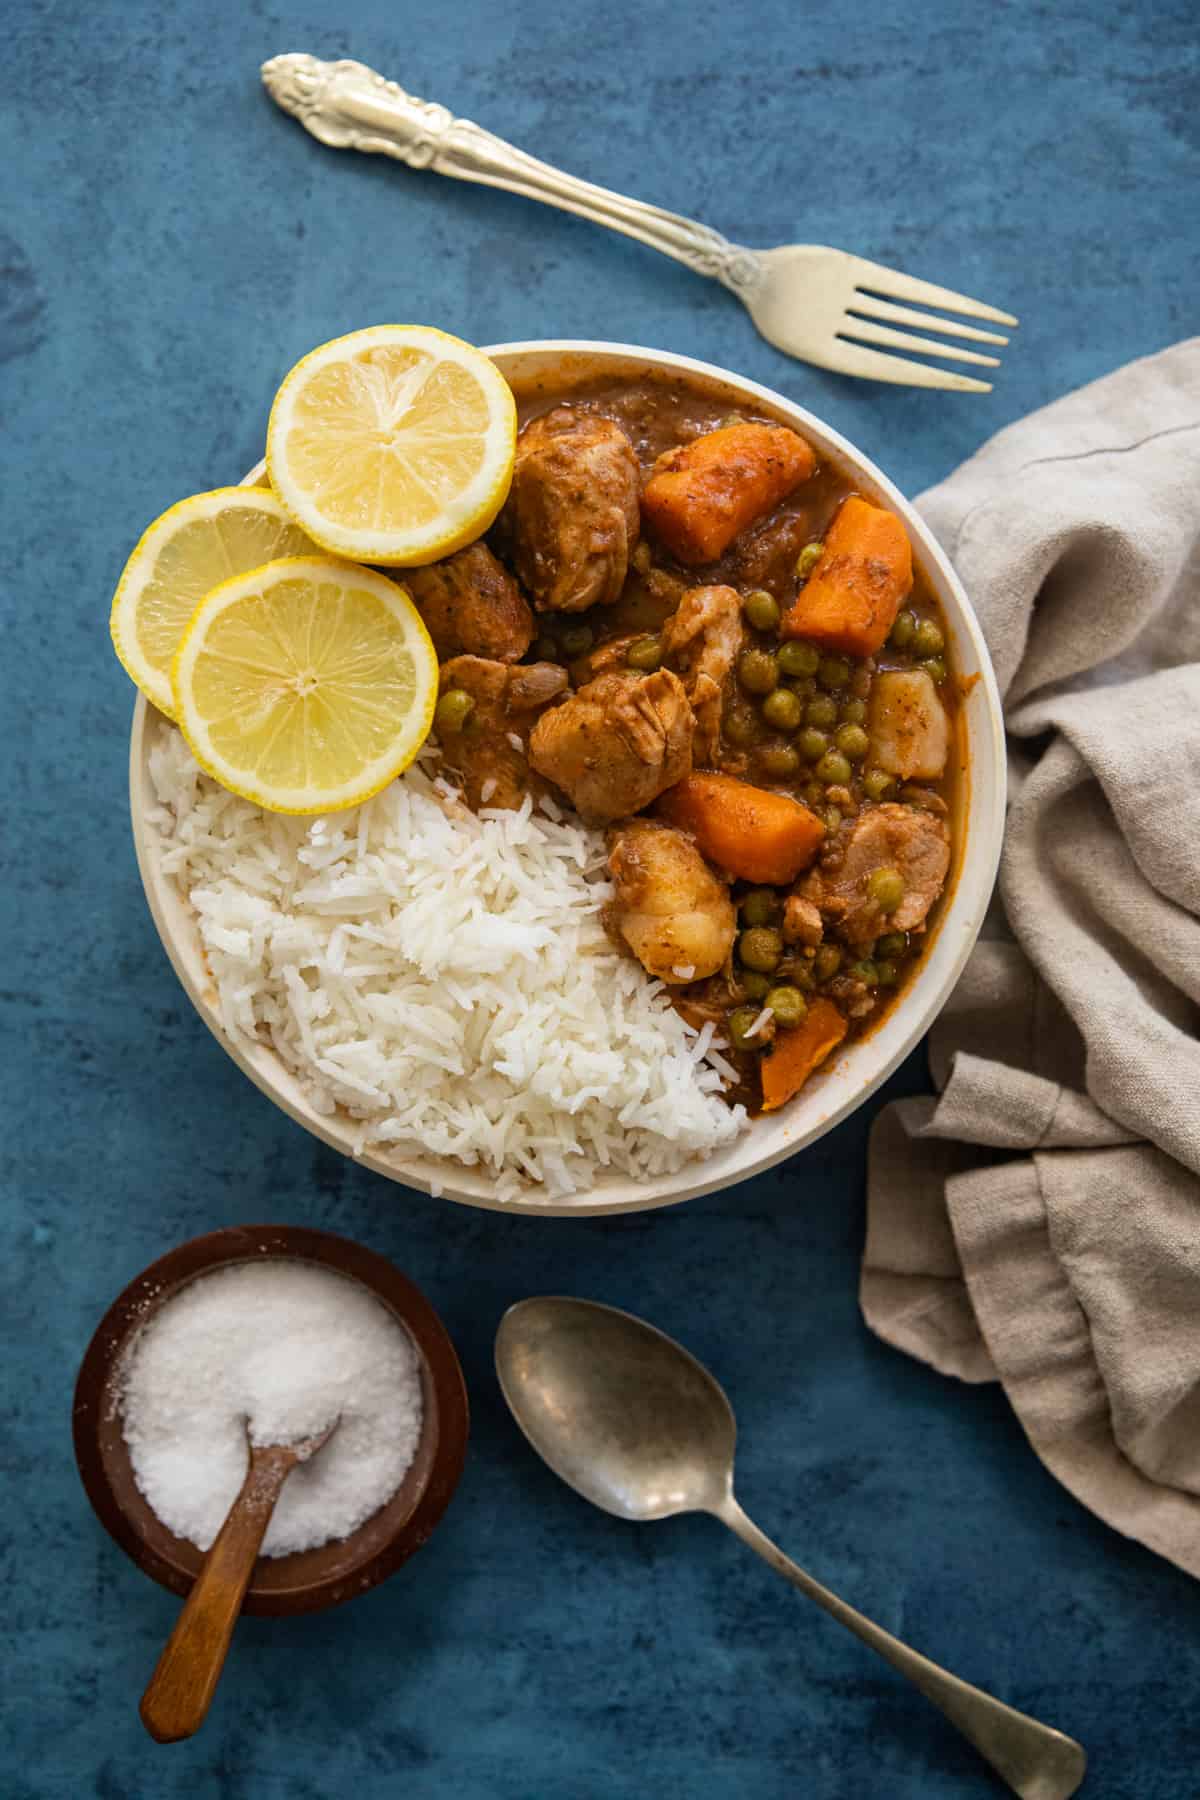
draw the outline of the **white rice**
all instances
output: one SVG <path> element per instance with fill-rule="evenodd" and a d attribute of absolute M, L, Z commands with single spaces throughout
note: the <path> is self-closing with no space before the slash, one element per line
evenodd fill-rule
<path fill-rule="evenodd" d="M 233 1040 L 267 1042 L 299 1079 L 316 1111 L 349 1114 L 357 1123 L 356 1150 L 373 1145 L 405 1157 L 420 1153 L 491 1171 L 499 1199 L 585 1195 L 605 1168 L 650 1182 L 732 1141 L 747 1125 L 744 1109 L 721 1098 L 731 1071 L 708 1025 L 698 1035 L 672 1008 L 661 985 L 610 944 L 598 916 L 612 889 L 605 876 L 603 836 L 567 818 L 556 805 L 473 815 L 428 758 L 360 808 L 315 819 L 270 815 L 201 775 L 177 730 L 163 729 L 149 755 L 162 867 L 194 909 L 224 1028 Z"/>

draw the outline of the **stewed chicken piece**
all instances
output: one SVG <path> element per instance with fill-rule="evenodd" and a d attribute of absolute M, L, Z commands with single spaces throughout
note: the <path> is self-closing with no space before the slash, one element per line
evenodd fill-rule
<path fill-rule="evenodd" d="M 405 571 L 402 577 L 429 631 L 440 662 L 464 653 L 505 663 L 520 661 L 534 638 L 533 615 L 511 575 L 481 540 L 438 563 Z"/>
<path fill-rule="evenodd" d="M 690 771 L 694 721 L 681 681 L 664 668 L 644 678 L 631 671 L 603 673 L 538 721 L 530 738 L 529 761 L 533 768 L 564 792 L 586 823 L 606 823 L 639 811 Z"/>
<path fill-rule="evenodd" d="M 561 406 L 527 424 L 518 438 L 512 486 L 499 526 L 499 539 L 511 555 L 518 577 L 539 611 L 575 612 L 617 600 L 625 581 L 629 558 L 639 538 L 638 467 L 629 438 L 610 421 Z"/>
<path fill-rule="evenodd" d="M 531 772 L 525 746 L 539 713 L 568 690 L 568 672 L 554 663 L 514 665 L 463 654 L 442 665 L 435 728 L 447 771 L 460 777 L 466 799 L 474 811 L 483 806 L 517 809 L 528 792 L 543 792 L 542 785 Z"/>
<path fill-rule="evenodd" d="M 711 977 L 726 963 L 734 941 L 736 920 L 727 885 L 713 873 L 690 840 L 675 828 L 645 819 L 631 819 L 609 832 L 609 869 L 617 891 L 605 914 L 609 930 L 620 936 L 651 975 L 673 986 Z"/>
<path fill-rule="evenodd" d="M 810 870 L 796 888 L 796 896 L 812 905 L 832 931 L 849 944 L 866 943 L 886 933 L 919 930 L 944 884 L 950 862 L 950 841 L 946 823 L 929 811 L 909 805 L 890 803 L 866 808 L 852 826 L 844 827 L 830 854 Z M 801 915 L 811 926 L 811 912 L 789 914 L 789 923 L 798 938 Z"/>
<path fill-rule="evenodd" d="M 699 767 L 717 767 L 725 693 L 731 670 L 746 638 L 740 599 L 735 589 L 725 586 L 695 588 L 685 593 L 677 611 L 662 628 L 663 657 L 682 675 L 689 702 L 697 720 L 693 762 Z"/>

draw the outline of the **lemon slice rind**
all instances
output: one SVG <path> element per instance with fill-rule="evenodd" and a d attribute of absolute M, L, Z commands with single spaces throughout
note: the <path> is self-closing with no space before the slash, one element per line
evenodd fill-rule
<path fill-rule="evenodd" d="M 384 324 L 351 333 L 315 348 L 286 375 L 273 403 L 267 433 L 267 463 L 272 486 L 297 524 L 320 546 L 336 556 L 391 566 L 419 566 L 448 555 L 479 537 L 495 521 L 511 482 L 517 425 L 515 399 L 499 369 L 475 347 L 434 327 Z M 449 390 L 439 405 L 433 390 Z"/>
<path fill-rule="evenodd" d="M 225 487 L 187 497 L 163 512 L 143 533 L 125 565 L 114 596 L 110 618 L 110 632 L 116 654 L 134 683 L 161 712 L 172 718 L 175 712 L 170 680 L 170 661 L 198 600 L 221 580 L 221 560 L 226 578 L 238 574 L 218 531 L 202 548 L 212 566 L 209 575 L 181 578 L 180 570 L 169 574 L 165 566 L 185 531 L 211 524 L 234 510 L 262 515 L 268 540 L 271 520 L 276 523 L 280 554 L 293 554 L 314 548 L 273 492 L 266 487 Z M 255 562 L 259 564 L 271 557 L 272 543 L 264 543 Z M 168 591 L 154 595 L 154 584 L 161 586 L 166 576 Z"/>
<path fill-rule="evenodd" d="M 438 689 L 438 660 L 429 633 L 405 589 L 381 574 L 340 560 L 317 556 L 282 558 L 221 583 L 201 601 L 188 624 L 172 664 L 174 716 L 199 766 L 222 786 L 269 811 L 292 814 L 330 813 L 363 803 L 410 766 L 431 730 Z M 315 671 L 315 687 L 333 729 L 320 735 L 346 738 L 349 725 L 366 722 L 377 734 L 386 715 L 387 744 L 336 784 L 314 781 L 277 785 L 262 779 L 252 760 L 235 761 L 214 739 L 214 728 L 261 709 L 275 708 L 280 718 L 297 710 L 295 697 L 281 691 L 280 669 L 271 662 L 294 648 L 279 638 L 274 622 L 251 606 L 243 615 L 263 648 L 262 656 L 245 655 L 245 632 L 237 657 L 213 649 L 214 628 L 242 603 L 269 600 L 304 582 L 362 596 L 371 602 L 354 635 L 354 656 L 359 663 L 373 631 L 376 649 L 394 650 L 412 659 L 412 702 L 402 713 L 387 714 L 382 695 L 362 681 L 359 708 L 345 702 L 346 670 L 325 670 L 328 688 L 344 690 L 339 710 L 320 691 L 320 670 Z M 229 679 L 231 704 L 219 720 L 208 719 L 197 699 L 198 674 L 206 676 L 211 694 L 214 663 L 242 671 Z M 309 608 L 315 624 L 307 639 L 306 649 L 331 615 Z M 293 739 L 304 727 L 282 722 L 272 741 L 291 728 Z"/>

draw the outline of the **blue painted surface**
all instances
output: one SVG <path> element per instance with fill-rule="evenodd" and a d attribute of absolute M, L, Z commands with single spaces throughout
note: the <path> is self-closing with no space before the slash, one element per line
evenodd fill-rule
<path fill-rule="evenodd" d="M 1200 1615 L 1195 1584 L 1093 1521 L 1041 1471 L 997 1391 L 967 1391 L 899 1358 L 866 1335 L 856 1308 L 866 1115 L 757 1183 L 667 1213 L 592 1224 L 492 1217 L 396 1190 L 316 1146 L 242 1079 L 188 1008 L 161 952 L 140 895 L 124 812 L 130 689 L 107 651 L 107 596 L 141 526 L 181 494 L 234 479 L 258 456 L 271 392 L 297 355 L 337 332 L 389 318 L 432 320 L 479 342 L 555 334 L 619 338 L 695 352 L 782 388 L 858 441 L 911 493 L 944 474 L 998 426 L 1079 383 L 1197 329 L 1194 202 L 1200 174 L 1194 5 L 882 3 L 799 9 L 780 0 L 570 9 L 469 0 L 345 0 L 339 26 L 316 0 L 219 6 L 31 0 L 8 12 L 0 160 L 0 396 L 3 406 L 5 855 L 2 1103 L 5 1556 L 0 1791 L 7 1800 L 342 1800 L 644 1799 L 950 1800 L 995 1790 L 968 1749 L 897 1680 L 704 1519 L 635 1530 L 588 1510 L 534 1462 L 502 1411 L 488 1352 L 501 1309 L 529 1291 L 570 1290 L 631 1307 L 684 1339 L 725 1381 L 741 1417 L 740 1483 L 746 1508 L 833 1586 L 952 1667 L 1081 1735 L 1093 1754 L 1093 1800 L 1177 1800 L 1196 1791 L 1200 1741 L 1188 1676 Z M 396 1580 L 340 1612 L 302 1621 L 247 1621 L 206 1731 L 192 1744 L 159 1751 L 142 1735 L 134 1704 L 176 1609 L 99 1531 L 78 1488 L 69 1443 L 70 1385 L 98 1315 L 128 1278 L 171 1244 L 206 1228 L 264 1217 L 316 1224 L 356 1236 L 403 1265 L 439 1305 L 460 1347 L 473 1395 L 476 1433 L 460 1494 L 432 1543 Z M 290 48 L 354 54 L 574 171 L 704 218 L 749 243 L 803 237 L 847 246 L 1013 308 L 1025 321 L 994 397 L 958 399 L 854 384 L 788 362 L 760 341 L 732 299 L 644 250 L 518 200 L 320 149 L 258 91 L 258 62 Z M 924 1085 L 915 1057 L 890 1091 Z"/>

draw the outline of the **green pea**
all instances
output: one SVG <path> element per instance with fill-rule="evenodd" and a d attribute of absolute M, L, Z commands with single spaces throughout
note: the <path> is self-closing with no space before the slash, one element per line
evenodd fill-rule
<path fill-rule="evenodd" d="M 746 970 L 742 972 L 740 985 L 748 1000 L 761 1002 L 766 998 L 771 985 L 769 977 L 765 974 L 755 971 Z"/>
<path fill-rule="evenodd" d="M 762 772 L 771 779 L 783 780 L 794 776 L 800 766 L 800 758 L 798 752 L 789 744 L 768 744 L 759 752 L 759 761 Z"/>
<path fill-rule="evenodd" d="M 938 655 L 921 660 L 920 665 L 935 683 L 941 683 L 946 679 L 947 671 L 944 659 Z"/>
<path fill-rule="evenodd" d="M 883 770 L 875 768 L 867 771 L 863 778 L 863 788 L 868 797 L 877 802 L 881 802 L 889 798 L 894 794 L 896 786 L 894 778 Z"/>
<path fill-rule="evenodd" d="M 787 640 L 777 652 L 777 662 L 782 673 L 787 676 L 811 676 L 816 674 L 820 663 L 820 654 L 812 645 L 795 640 Z"/>
<path fill-rule="evenodd" d="M 789 984 L 783 984 L 770 989 L 764 1002 L 772 1011 L 779 1026 L 787 1028 L 799 1025 L 807 1014 L 807 1005 L 802 995 L 796 987 Z"/>
<path fill-rule="evenodd" d="M 836 732 L 835 741 L 838 749 L 853 762 L 861 761 L 866 755 L 870 746 L 870 740 L 865 730 L 859 724 L 845 724 Z"/>
<path fill-rule="evenodd" d="M 781 908 L 781 901 L 773 888 L 764 887 L 752 889 L 743 896 L 738 905 L 744 926 L 759 927 L 768 925 L 778 918 Z"/>
<path fill-rule="evenodd" d="M 878 970 L 876 964 L 871 959 L 862 959 L 854 964 L 850 971 L 851 975 L 869 986 L 878 986 Z"/>
<path fill-rule="evenodd" d="M 736 748 L 747 748 L 756 742 L 760 734 L 760 725 L 757 715 L 747 706 L 731 708 L 724 718 L 722 730 L 727 741 Z"/>
<path fill-rule="evenodd" d="M 583 655 L 593 647 L 594 633 L 589 626 L 583 624 L 569 627 L 562 632 L 560 641 L 563 652 L 569 657 L 574 658 Z"/>
<path fill-rule="evenodd" d="M 902 650 L 911 644 L 917 625 L 916 616 L 910 611 L 902 611 L 895 620 L 890 635 L 890 642 L 893 647 Z"/>
<path fill-rule="evenodd" d="M 866 716 L 866 706 L 864 701 L 860 699 L 852 699 L 843 703 L 838 714 L 843 723 L 848 724 L 860 725 L 864 723 Z"/>
<path fill-rule="evenodd" d="M 809 725 L 801 734 L 798 741 L 800 752 L 808 762 L 816 762 L 824 756 L 829 746 L 829 739 L 825 733 Z"/>
<path fill-rule="evenodd" d="M 662 660 L 662 649 L 660 637 L 654 635 L 648 635 L 635 639 L 628 647 L 625 654 L 626 667 L 645 672 L 653 672 L 660 667 Z"/>
<path fill-rule="evenodd" d="M 439 698 L 435 712 L 436 724 L 440 732 L 454 733 L 462 730 L 474 709 L 474 700 L 471 694 L 462 689 L 449 688 Z"/>
<path fill-rule="evenodd" d="M 762 1009 L 756 1005 L 734 1008 L 726 1017 L 732 1042 L 736 1048 L 750 1051 L 763 1048 L 769 1040 L 767 1032 L 761 1029 L 752 1039 L 746 1036 L 754 1028 Z"/>
<path fill-rule="evenodd" d="M 764 719 L 775 729 L 786 732 L 796 731 L 802 723 L 804 710 L 798 697 L 785 688 L 778 688 L 763 699 L 761 709 Z"/>
<path fill-rule="evenodd" d="M 821 660 L 818 676 L 821 686 L 829 690 L 837 689 L 845 686 L 850 677 L 850 664 L 842 657 L 826 657 Z"/>
<path fill-rule="evenodd" d="M 759 695 L 770 693 L 778 684 L 779 673 L 774 656 L 763 650 L 750 649 L 742 652 L 738 660 L 738 680 L 747 692 Z"/>
<path fill-rule="evenodd" d="M 880 937 L 876 946 L 878 954 L 888 960 L 894 961 L 902 957 L 906 953 L 908 946 L 908 938 L 905 932 L 889 932 Z"/>
<path fill-rule="evenodd" d="M 840 751 L 831 749 L 824 754 L 817 765 L 816 772 L 818 779 L 827 785 L 846 786 L 851 779 L 852 771 L 850 762 Z"/>
<path fill-rule="evenodd" d="M 822 812 L 822 817 L 827 833 L 831 836 L 838 831 L 843 821 L 843 815 L 837 806 L 829 806 Z"/>
<path fill-rule="evenodd" d="M 945 645 L 944 633 L 933 619 L 923 619 L 916 626 L 912 639 L 913 650 L 919 657 L 935 657 L 940 655 Z"/>
<path fill-rule="evenodd" d="M 890 959 L 876 961 L 876 973 L 878 986 L 894 986 L 898 979 L 899 972 L 896 962 Z"/>
<path fill-rule="evenodd" d="M 814 961 L 814 970 L 819 981 L 827 981 L 837 974 L 842 965 L 842 953 L 839 947 L 833 944 L 823 944 L 817 949 Z"/>
<path fill-rule="evenodd" d="M 539 661 L 557 660 L 559 652 L 556 640 L 548 635 L 538 637 L 534 646 L 535 655 Z"/>
<path fill-rule="evenodd" d="M 787 683 L 788 688 L 803 702 L 807 704 L 815 695 L 815 681 L 811 676 L 791 677 Z"/>
<path fill-rule="evenodd" d="M 793 966 L 789 974 L 789 981 L 803 993 L 811 993 L 816 985 L 809 964 L 802 963 Z"/>
<path fill-rule="evenodd" d="M 823 543 L 819 541 L 813 541 L 804 547 L 800 553 L 795 566 L 795 572 L 798 579 L 802 581 L 806 580 L 820 559 L 824 548 Z"/>
<path fill-rule="evenodd" d="M 805 723 L 823 730 L 832 729 L 837 722 L 838 712 L 836 703 L 827 695 L 817 695 L 807 705 L 805 711 Z"/>
<path fill-rule="evenodd" d="M 900 871 L 893 867 L 883 867 L 873 870 L 868 880 L 868 892 L 881 911 L 889 914 L 896 911 L 905 897 L 905 883 Z"/>
<path fill-rule="evenodd" d="M 775 969 L 781 959 L 783 951 L 782 937 L 778 930 L 770 927 L 760 927 L 742 932 L 738 945 L 739 958 L 745 967 L 768 974 Z"/>
<path fill-rule="evenodd" d="M 766 590 L 761 588 L 750 591 L 743 599 L 743 609 L 747 619 L 754 629 L 765 633 L 774 631 L 779 625 L 781 614 L 780 606 L 773 596 Z"/>
<path fill-rule="evenodd" d="M 823 788 L 819 782 L 814 779 L 810 779 L 801 790 L 801 795 L 804 801 L 810 808 L 817 809 L 823 805 L 825 797 Z"/>

